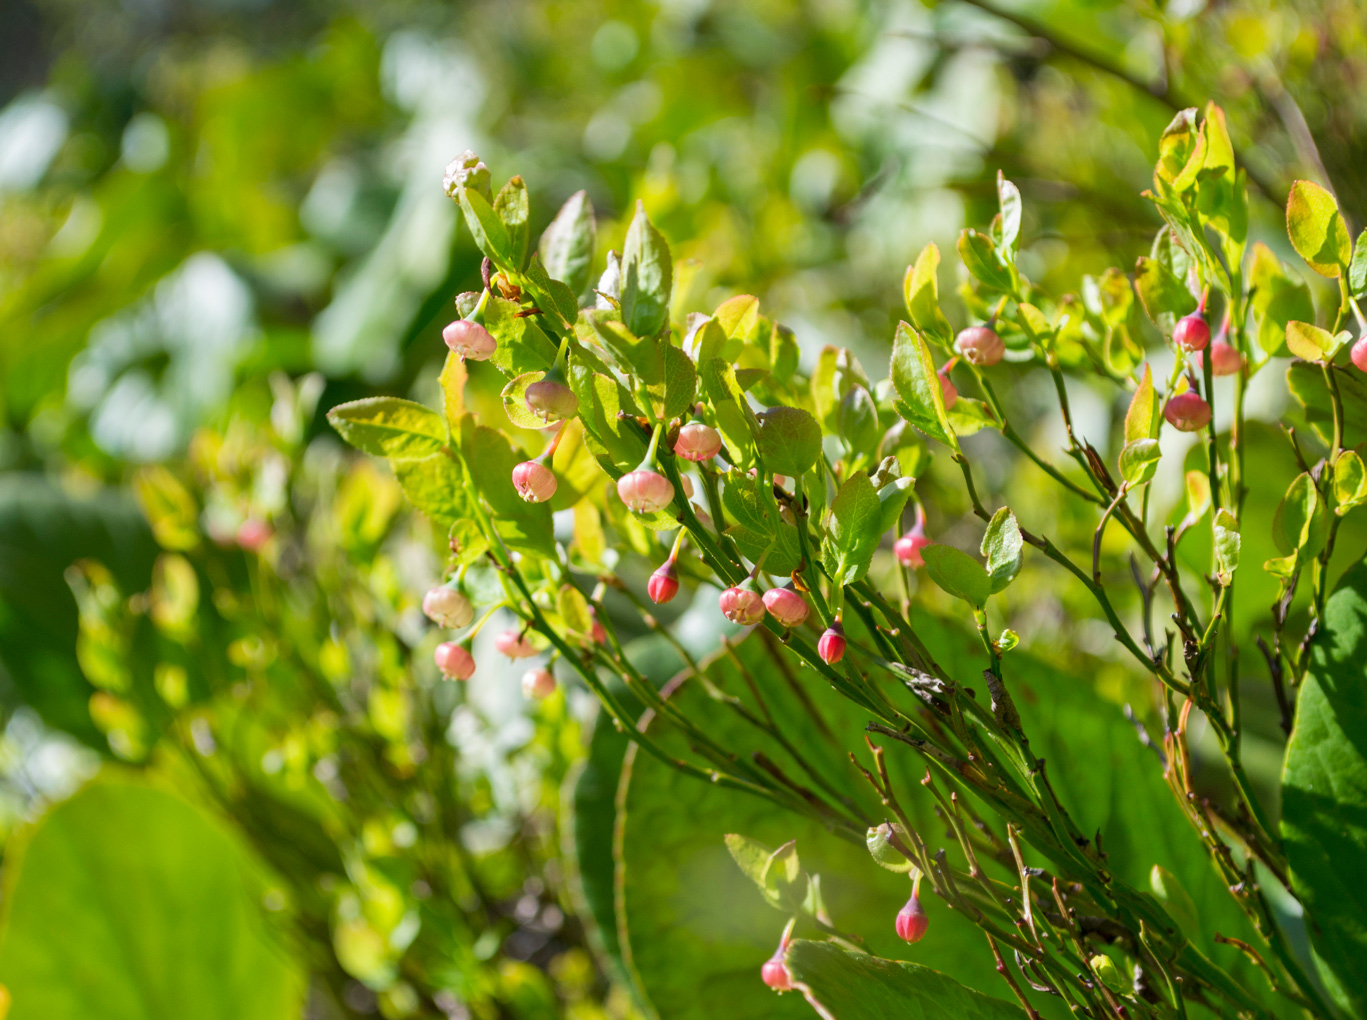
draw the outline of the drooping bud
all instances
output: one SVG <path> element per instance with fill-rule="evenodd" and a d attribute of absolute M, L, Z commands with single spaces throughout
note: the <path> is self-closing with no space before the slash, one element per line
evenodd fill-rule
<path fill-rule="evenodd" d="M 698 462 L 710 459 L 718 453 L 722 443 L 720 435 L 717 430 L 702 422 L 689 422 L 681 427 L 674 448 L 676 454 L 691 461 Z"/>
<path fill-rule="evenodd" d="M 535 699 L 543 699 L 551 695 L 556 690 L 556 681 L 554 676 L 548 669 L 538 668 L 526 672 L 522 677 L 521 684 L 524 697 L 530 700 Z"/>
<path fill-rule="evenodd" d="M 817 647 L 818 653 L 824 662 L 831 666 L 841 661 L 845 653 L 847 643 L 841 622 L 837 618 L 823 633 L 818 641 Z"/>
<path fill-rule="evenodd" d="M 530 503 L 540 503 L 549 500 L 554 494 L 558 486 L 556 476 L 548 467 L 537 461 L 524 461 L 515 466 L 512 473 L 512 481 L 521 498 Z"/>
<path fill-rule="evenodd" d="M 753 626 L 762 620 L 766 611 L 764 600 L 758 592 L 745 587 L 731 587 L 722 592 L 719 598 L 719 608 L 726 619 L 741 626 Z"/>
<path fill-rule="evenodd" d="M 471 603 L 464 595 L 449 586 L 443 585 L 431 588 L 424 596 L 422 603 L 423 612 L 432 621 L 442 627 L 450 629 L 459 629 L 467 626 L 472 622 L 474 613 Z"/>
<path fill-rule="evenodd" d="M 480 361 L 487 360 L 497 348 L 497 343 L 490 333 L 481 324 L 465 319 L 459 319 L 448 324 L 443 330 L 443 339 L 450 350 L 460 356 L 470 360 Z"/>
<path fill-rule="evenodd" d="M 761 977 L 766 986 L 780 993 L 793 989 L 792 977 L 786 966 L 783 956 L 784 948 L 780 946 L 775 953 L 761 968 Z"/>
<path fill-rule="evenodd" d="M 941 369 L 937 374 L 940 384 L 942 392 L 944 405 L 947 410 L 952 409 L 958 398 L 958 393 L 956 388 L 949 378 L 947 371 Z"/>
<path fill-rule="evenodd" d="M 466 680 L 472 676 L 475 670 L 475 661 L 468 650 L 456 642 L 445 642 L 438 645 L 434 653 L 434 660 L 438 669 L 447 679 Z"/>
<path fill-rule="evenodd" d="M 1210 423 L 1212 414 L 1210 406 L 1199 394 L 1189 390 L 1170 398 L 1164 408 L 1164 417 L 1174 428 L 1184 432 L 1196 432 Z"/>
<path fill-rule="evenodd" d="M 960 331 L 956 339 L 956 348 L 970 364 L 981 366 L 991 366 L 1001 361 L 1004 354 L 1004 343 L 999 335 L 992 329 L 986 326 L 973 326 Z"/>
<path fill-rule="evenodd" d="M 920 940 L 925 934 L 928 924 L 928 919 L 922 908 L 918 895 L 914 890 L 911 897 L 897 915 L 896 920 L 896 932 L 900 938 L 909 943 L 914 943 Z"/>
<path fill-rule="evenodd" d="M 1177 346 L 1189 352 L 1204 350 L 1210 341 L 1210 328 L 1202 312 L 1198 310 L 1178 320 L 1173 330 L 1173 340 Z"/>
<path fill-rule="evenodd" d="M 273 536 L 274 532 L 270 524 L 260 518 L 252 517 L 243 521 L 239 526 L 235 535 L 235 540 L 239 547 L 248 552 L 258 552 Z"/>
<path fill-rule="evenodd" d="M 652 601 L 659 605 L 673 600 L 679 589 L 679 581 L 674 559 L 672 555 L 668 560 L 654 571 L 648 581 L 647 592 Z"/>
<path fill-rule="evenodd" d="M 1217 338 L 1210 346 L 1208 352 L 1211 358 L 1211 368 L 1214 376 L 1227 376 L 1236 374 L 1242 369 L 1243 363 L 1242 357 L 1234 346 L 1222 338 Z"/>
<path fill-rule="evenodd" d="M 763 596 L 764 606 L 780 625 L 791 628 L 801 625 L 806 619 L 810 610 L 808 604 L 790 583 L 780 588 L 769 589 Z"/>
<path fill-rule="evenodd" d="M 633 511 L 645 514 L 653 513 L 668 506 L 674 498 L 674 489 L 672 483 L 662 475 L 648 468 L 639 468 L 624 475 L 618 480 L 617 489 L 620 498 Z"/>
<path fill-rule="evenodd" d="M 1350 352 L 1350 356 L 1353 363 L 1360 371 L 1367 372 L 1367 332 L 1364 332 L 1353 345 Z"/>
<path fill-rule="evenodd" d="M 566 383 L 550 379 L 542 379 L 526 387 L 525 402 L 528 409 L 532 414 L 547 425 L 572 417 L 578 412 L 578 399 Z"/>
<path fill-rule="evenodd" d="M 538 649 L 515 628 L 506 630 L 497 635 L 495 639 L 495 647 L 498 652 L 511 659 L 516 659 L 530 657 L 538 654 Z"/>
<path fill-rule="evenodd" d="M 905 566 L 916 568 L 924 567 L 924 562 L 921 551 L 927 546 L 933 544 L 917 525 L 907 532 L 894 543 L 894 552 L 900 562 Z"/>

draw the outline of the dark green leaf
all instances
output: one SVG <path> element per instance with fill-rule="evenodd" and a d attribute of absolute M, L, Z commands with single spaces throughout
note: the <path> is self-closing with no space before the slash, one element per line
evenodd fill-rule
<path fill-rule="evenodd" d="M 543 233 L 539 245 L 541 262 L 549 276 L 566 284 L 575 295 L 581 295 L 587 290 L 594 251 L 596 226 L 593 207 L 586 191 L 581 190 L 570 197 Z"/>
<path fill-rule="evenodd" d="M 624 245 L 621 268 L 622 278 L 621 302 L 623 320 L 635 335 L 645 337 L 655 336 L 667 323 L 672 280 L 672 263 L 668 244 L 647 217 L 643 203 L 638 201 L 635 215 L 628 229 Z"/>
<path fill-rule="evenodd" d="M 342 404 L 328 412 L 328 421 L 348 443 L 364 452 L 378 456 L 408 458 L 425 457 L 441 450 L 448 438 L 442 416 L 420 404 L 394 397 L 373 397 Z"/>
<path fill-rule="evenodd" d="M 837 584 L 851 584 L 863 577 L 869 567 L 882 535 L 878 529 L 882 519 L 882 504 L 867 474 L 861 471 L 847 477 L 832 503 L 826 533 L 822 543 L 822 562 L 828 573 Z"/>
<path fill-rule="evenodd" d="M 766 467 L 772 473 L 796 477 L 802 475 L 816 464 L 821 455 L 821 428 L 809 413 L 798 408 L 778 406 L 770 408 L 756 415 L 759 448 Z"/>
<path fill-rule="evenodd" d="M 890 371 L 893 384 L 899 398 L 898 413 L 919 430 L 957 450 L 958 446 L 945 412 L 943 392 L 928 347 L 919 334 L 905 323 L 899 323 L 895 337 Z"/>
<path fill-rule="evenodd" d="M 478 192 L 467 188 L 460 188 L 458 194 L 465 221 L 478 248 L 501 269 L 511 271 L 521 267 L 513 265 L 512 246 L 506 227 L 487 199 Z"/>

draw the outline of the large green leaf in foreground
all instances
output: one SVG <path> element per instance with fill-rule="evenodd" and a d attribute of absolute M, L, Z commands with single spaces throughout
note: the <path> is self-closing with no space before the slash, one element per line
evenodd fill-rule
<path fill-rule="evenodd" d="M 112 781 L 95 783 L 51 811 L 6 862 L 5 921 L 0 940 L 0 980 L 12 993 L 10 1020 L 242 1020 L 283 1020 L 301 1015 L 302 976 L 266 928 L 251 862 L 228 835 L 199 810 L 166 793 L 140 785 Z"/>
<path fill-rule="evenodd" d="M 1340 1000 L 1360 1016 L 1367 1016 L 1367 835 L 1367 561 L 1350 570 L 1326 605 L 1323 631 L 1316 640 L 1311 668 L 1298 698 L 1294 728 L 1288 747 L 1283 782 L 1283 834 L 1291 867 L 1293 886 L 1306 908 L 1307 927 L 1326 982 Z"/>
<path fill-rule="evenodd" d="M 785 958 L 797 987 L 823 1020 L 944 1020 L 1019 1020 L 1023 1013 L 1019 1005 L 976 992 L 938 971 L 913 963 L 886 960 L 847 951 L 832 943 L 796 940 L 789 947 Z"/>

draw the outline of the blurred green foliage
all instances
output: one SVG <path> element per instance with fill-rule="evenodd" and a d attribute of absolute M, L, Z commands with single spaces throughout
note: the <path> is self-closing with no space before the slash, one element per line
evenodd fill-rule
<path fill-rule="evenodd" d="M 264 900 L 308 981 L 310 1015 L 628 1016 L 635 1007 L 574 916 L 576 892 L 560 853 L 559 782 L 582 757 L 588 710 L 565 696 L 532 715 L 503 696 L 457 693 L 437 682 L 415 598 L 438 573 L 442 537 L 403 508 L 393 479 L 343 453 L 317 409 L 381 392 L 438 402 L 432 386 L 455 293 L 478 288 L 479 254 L 438 182 L 453 154 L 474 147 L 500 178 L 521 172 L 533 190 L 532 237 L 572 191 L 587 189 L 599 216 L 600 250 L 619 247 L 638 198 L 683 259 L 697 259 L 696 307 L 745 291 L 796 332 L 806 365 L 827 342 L 885 361 L 905 267 L 928 240 L 949 251 L 960 228 L 991 219 L 998 168 L 1022 187 L 1026 212 L 1021 269 L 1056 292 L 1111 266 L 1130 271 L 1160 222 L 1146 199 L 1157 137 L 1176 109 L 1212 99 L 1224 106 L 1238 156 L 1253 178 L 1250 235 L 1289 261 L 1282 202 L 1293 178 L 1331 186 L 1354 231 L 1367 219 L 1367 29 L 1358 0 L 1193 2 L 765 0 L 512 0 L 441 4 L 21 0 L 0 8 L 0 471 L 0 700 L 8 723 L 0 755 L 6 835 L 112 761 L 228 822 L 273 876 Z M 1145 696 L 1088 619 L 1081 596 L 1029 564 L 1005 608 L 1018 631 L 1049 626 L 1112 703 Z M 1065 536 L 1088 532 L 1081 515 L 1045 496 L 1024 468 L 984 453 L 985 485 Z M 1281 761 L 1276 703 L 1261 690 L 1248 711 L 1248 768 L 1271 788 Z M 1100 446 L 1124 415 L 1080 386 L 1073 405 Z M 965 508 L 935 466 L 924 484 L 948 542 Z M 1270 464 L 1293 456 L 1270 427 L 1252 429 L 1255 456 Z M 470 400 L 492 416 L 501 379 L 474 367 Z M 1274 423 L 1285 396 L 1261 393 L 1250 412 Z M 1342 559 L 1355 558 L 1367 537 L 1344 531 Z M 1311 279 L 1293 300 L 1324 300 L 1323 281 Z M 1186 510 L 1180 476 L 1169 487 L 1176 521 Z"/>

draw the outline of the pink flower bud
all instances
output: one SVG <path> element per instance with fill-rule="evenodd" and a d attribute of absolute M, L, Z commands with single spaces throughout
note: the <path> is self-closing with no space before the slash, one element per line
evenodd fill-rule
<path fill-rule="evenodd" d="M 469 651 L 455 642 L 444 642 L 435 649 L 434 660 L 440 672 L 448 679 L 467 680 L 472 676 L 475 670 L 475 662 Z"/>
<path fill-rule="evenodd" d="M 1179 319 L 1174 328 L 1173 335 L 1174 344 L 1189 352 L 1202 350 L 1208 345 L 1210 338 L 1210 328 L 1203 315 L 1198 311 Z"/>
<path fill-rule="evenodd" d="M 617 489 L 619 496 L 629 509 L 639 513 L 650 514 L 665 508 L 671 503 L 674 497 L 673 485 L 662 475 L 650 469 L 639 468 L 624 475 L 618 480 Z"/>
<path fill-rule="evenodd" d="M 238 546 L 247 552 L 257 552 L 270 540 L 274 532 L 269 523 L 258 518 L 248 518 L 238 527 L 235 537 Z"/>
<path fill-rule="evenodd" d="M 548 670 L 544 668 L 538 668 L 526 672 L 522 677 L 521 684 L 524 696 L 528 699 L 543 699 L 551 695 L 556 690 L 556 681 L 554 675 Z"/>
<path fill-rule="evenodd" d="M 925 934 L 928 924 L 928 919 L 923 910 L 917 895 L 914 891 L 911 897 L 897 915 L 896 920 L 896 931 L 899 937 L 909 943 L 914 943 L 920 940 Z"/>
<path fill-rule="evenodd" d="M 792 991 L 793 985 L 791 975 L 783 958 L 783 950 L 781 946 L 775 953 L 761 968 L 761 978 L 768 987 L 778 992 Z"/>
<path fill-rule="evenodd" d="M 841 623 L 837 620 L 822 634 L 818 642 L 817 649 L 821 659 L 829 665 L 834 665 L 841 661 L 845 653 L 847 643 Z"/>
<path fill-rule="evenodd" d="M 1242 368 L 1243 360 L 1235 347 L 1222 338 L 1217 338 L 1209 348 L 1213 376 L 1225 376 L 1237 374 Z M 1194 360 L 1202 357 L 1199 353 L 1194 356 Z M 1197 361 L 1198 368 L 1203 366 Z"/>
<path fill-rule="evenodd" d="M 810 611 L 807 603 L 803 598 L 791 585 L 769 589 L 763 596 L 763 601 L 766 608 L 780 625 L 791 628 L 801 625 L 806 619 Z"/>
<path fill-rule="evenodd" d="M 525 658 L 538 654 L 538 649 L 516 629 L 509 629 L 498 634 L 495 639 L 495 647 L 498 652 L 511 659 Z"/>
<path fill-rule="evenodd" d="M 1209 405 L 1198 393 L 1188 390 L 1169 399 L 1164 409 L 1164 416 L 1168 423 L 1180 431 L 1187 432 L 1196 432 L 1211 422 L 1212 413 Z"/>
<path fill-rule="evenodd" d="M 934 543 L 926 536 L 919 523 L 894 542 L 894 552 L 900 562 L 906 567 L 919 568 L 925 565 L 921 551 L 926 547 Z"/>
<path fill-rule="evenodd" d="M 451 629 L 458 629 L 468 626 L 473 620 L 473 607 L 467 598 L 459 592 L 450 587 L 444 585 L 431 588 L 424 596 L 422 603 L 423 612 L 427 617 L 440 626 Z"/>
<path fill-rule="evenodd" d="M 537 461 L 524 461 L 515 466 L 512 473 L 512 481 L 519 495 L 528 503 L 540 503 L 549 500 L 556 491 L 558 483 L 554 473 L 547 467 Z"/>
<path fill-rule="evenodd" d="M 1353 363 L 1360 371 L 1367 372 L 1367 332 L 1364 332 L 1353 345 L 1350 352 L 1350 356 Z"/>
<path fill-rule="evenodd" d="M 753 626 L 762 620 L 766 611 L 764 600 L 758 592 L 747 588 L 731 587 L 722 592 L 719 598 L 719 606 L 723 615 L 727 620 L 742 626 Z"/>
<path fill-rule="evenodd" d="M 466 319 L 461 319 L 450 323 L 443 330 L 443 339 L 450 350 L 466 359 L 480 361 L 488 359 L 497 347 L 495 339 L 482 325 Z"/>
<path fill-rule="evenodd" d="M 528 409 L 533 415 L 548 425 L 574 416 L 578 409 L 578 399 L 567 385 L 558 381 L 543 379 L 528 386 L 525 392 L 525 402 Z"/>
<path fill-rule="evenodd" d="M 690 422 L 681 427 L 674 449 L 675 454 L 691 461 L 699 462 L 707 460 L 715 456 L 721 448 L 721 437 L 717 430 L 701 422 Z"/>
<path fill-rule="evenodd" d="M 647 592 L 652 601 L 658 604 L 666 603 L 672 600 L 679 590 L 679 582 L 674 560 L 671 558 L 654 571 L 648 581 Z"/>
<path fill-rule="evenodd" d="M 607 644 L 607 634 L 601 623 L 597 618 L 596 610 L 591 609 L 592 619 L 592 624 L 590 636 L 593 642 L 600 644 Z"/>
<path fill-rule="evenodd" d="M 970 364 L 981 366 L 994 365 L 1001 361 L 1004 354 L 1004 342 L 994 330 L 986 326 L 974 326 L 961 330 L 956 339 L 957 349 Z"/>
<path fill-rule="evenodd" d="M 943 370 L 936 372 L 941 386 L 944 405 L 947 411 L 953 407 L 958 398 L 958 392 L 951 380 L 950 380 L 946 371 Z"/>

